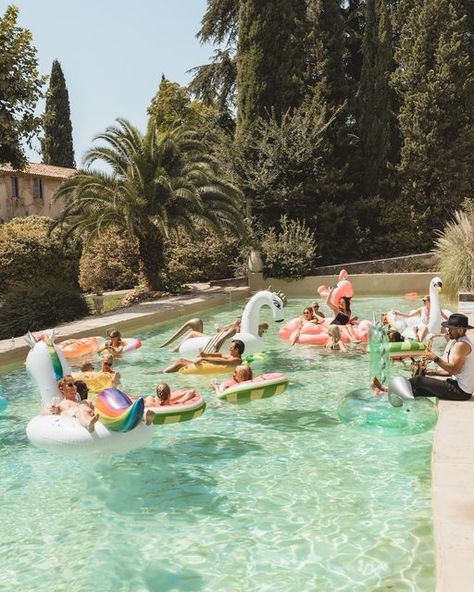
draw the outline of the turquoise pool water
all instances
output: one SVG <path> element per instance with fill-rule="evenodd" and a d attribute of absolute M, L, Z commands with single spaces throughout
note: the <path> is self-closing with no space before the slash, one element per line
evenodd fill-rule
<path fill-rule="evenodd" d="M 206 397 L 209 407 L 200 419 L 182 424 L 158 427 L 149 447 L 125 455 L 106 458 L 64 458 L 33 448 L 26 439 L 25 426 L 38 409 L 38 395 L 23 369 L 8 374 L 1 379 L 9 402 L 8 414 L 0 417 L 1 526 L 0 531 L 0 589 L 46 591 L 256 591 L 381 592 L 386 590 L 427 592 L 434 589 L 434 561 L 431 517 L 430 478 L 431 431 L 409 436 L 396 436 L 388 430 L 354 428 L 339 421 L 336 407 L 341 396 L 368 383 L 368 358 L 362 355 L 327 354 L 320 349 L 298 346 L 291 348 L 276 337 L 277 326 L 271 320 L 268 309 L 262 309 L 262 319 L 270 323 L 267 358 L 254 367 L 259 371 L 280 371 L 290 374 L 291 384 L 284 395 L 243 406 L 214 406 L 208 377 L 166 376 L 172 386 L 195 385 Z M 117 364 L 125 391 L 145 395 L 163 378 L 156 372 L 177 356 L 157 347 L 183 319 L 135 334 L 143 340 L 143 349 L 125 356 Z M 362 318 L 391 307 L 411 308 L 403 299 L 364 299 L 356 300 L 353 311 Z M 209 311 L 203 317 L 207 326 L 231 320 L 242 305 L 238 303 Z M 287 320 L 299 314 L 307 301 L 292 299 L 285 312 Z"/>

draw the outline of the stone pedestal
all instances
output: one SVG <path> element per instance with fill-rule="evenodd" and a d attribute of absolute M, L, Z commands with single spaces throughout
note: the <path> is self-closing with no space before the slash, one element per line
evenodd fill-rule
<path fill-rule="evenodd" d="M 263 263 L 260 252 L 255 249 L 251 249 L 249 256 L 248 263 L 248 268 L 249 272 L 254 273 L 261 273 L 263 270 Z"/>
<path fill-rule="evenodd" d="M 93 306 L 94 308 L 95 314 L 99 315 L 102 314 L 104 305 L 104 296 L 101 294 L 94 294 L 92 297 Z"/>

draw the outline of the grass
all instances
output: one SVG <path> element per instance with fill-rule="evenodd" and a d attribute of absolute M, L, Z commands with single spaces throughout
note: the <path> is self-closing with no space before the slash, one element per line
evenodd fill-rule
<path fill-rule="evenodd" d="M 125 294 L 104 294 L 104 306 L 103 313 L 110 312 L 122 308 L 121 304 Z M 86 300 L 91 314 L 94 315 L 95 313 L 91 296 L 86 296 Z"/>

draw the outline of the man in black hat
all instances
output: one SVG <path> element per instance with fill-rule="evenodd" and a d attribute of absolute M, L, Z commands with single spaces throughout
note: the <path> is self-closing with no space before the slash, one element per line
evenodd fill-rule
<path fill-rule="evenodd" d="M 470 326 L 466 315 L 459 313 L 455 313 L 449 316 L 448 320 L 440 324 L 448 329 L 448 335 L 450 339 L 441 358 L 434 353 L 429 351 L 424 354 L 425 358 L 436 363 L 438 367 L 435 371 L 428 371 L 426 376 L 414 376 L 409 380 L 414 396 L 435 396 L 440 399 L 451 400 L 469 400 L 474 392 L 474 346 L 466 335 L 467 330 L 474 328 Z M 442 376 L 447 378 L 443 381 L 429 376 Z"/>

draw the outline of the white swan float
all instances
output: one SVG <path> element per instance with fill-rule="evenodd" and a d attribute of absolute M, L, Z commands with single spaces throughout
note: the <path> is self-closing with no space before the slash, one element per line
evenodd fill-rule
<path fill-rule="evenodd" d="M 274 321 L 279 322 L 284 321 L 283 302 L 281 298 L 277 293 L 266 290 L 261 290 L 252 296 L 246 305 L 242 314 L 241 327 L 241 331 L 233 336 L 232 339 L 238 339 L 244 342 L 245 348 L 244 353 L 245 355 L 257 353 L 263 351 L 264 347 L 264 340 L 258 335 L 259 317 L 260 309 L 264 306 L 269 306 L 272 312 Z M 204 335 L 204 337 L 196 337 L 185 340 L 179 347 L 179 352 L 188 356 L 198 356 L 200 350 L 204 349 L 211 338 Z"/>
<path fill-rule="evenodd" d="M 441 333 L 441 319 L 442 321 L 441 311 L 448 317 L 451 313 L 449 310 L 441 309 L 440 299 L 439 295 L 442 290 L 442 281 L 440 277 L 436 276 L 431 279 L 429 286 L 430 304 L 430 317 L 427 325 L 419 314 L 411 317 L 403 317 L 397 314 L 392 311 L 388 313 L 388 318 L 391 325 L 395 326 L 400 333 L 405 337 L 410 338 L 416 338 L 413 328 L 427 326 L 428 328 L 428 332 L 425 341 L 433 335 Z"/>
<path fill-rule="evenodd" d="M 33 445 L 54 452 L 71 455 L 119 452 L 126 452 L 145 445 L 151 440 L 153 433 L 153 428 L 141 422 L 131 431 L 123 432 L 111 431 L 99 421 L 95 425 L 95 430 L 91 433 L 81 426 L 76 418 L 59 415 L 38 415 L 30 420 L 26 429 L 27 437 Z M 57 382 L 61 377 L 70 373 L 70 368 L 62 353 L 52 340 L 55 334 L 51 333 L 38 342 L 31 334 L 25 338 L 30 348 L 26 361 L 26 368 L 36 383 L 40 391 L 42 408 L 51 406 L 55 398 L 61 397 L 58 387 Z"/>

